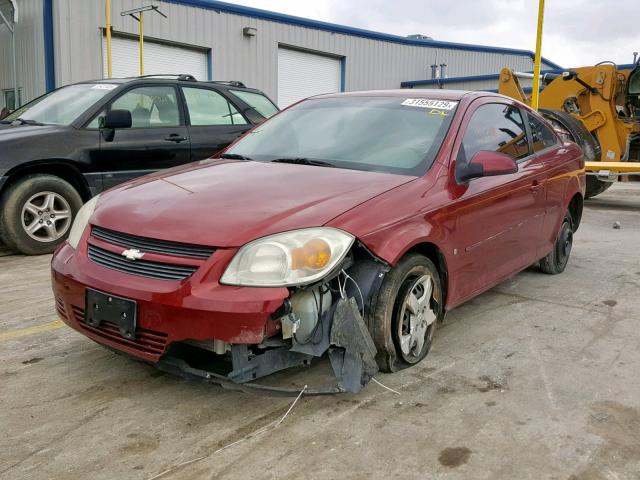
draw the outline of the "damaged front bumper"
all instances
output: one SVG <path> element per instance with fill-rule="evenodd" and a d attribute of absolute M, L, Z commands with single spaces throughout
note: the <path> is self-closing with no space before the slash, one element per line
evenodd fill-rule
<path fill-rule="evenodd" d="M 196 377 L 230 388 L 286 394 L 298 394 L 299 390 L 260 385 L 255 380 L 292 367 L 308 367 L 314 359 L 327 354 L 337 381 L 336 387 L 319 389 L 309 388 L 304 394 L 321 394 L 360 391 L 377 372 L 376 349 L 361 312 L 372 311 L 375 298 L 388 266 L 375 258 L 362 246 L 355 247 L 349 259 L 332 277 L 312 286 L 291 289 L 279 288 L 240 288 L 217 285 L 205 290 L 192 285 L 181 285 L 177 291 L 149 292 L 149 283 L 114 271 L 107 279 L 102 270 L 66 245 L 54 257 L 52 264 L 52 280 L 58 313 L 67 324 L 93 340 L 114 350 L 145 361 L 164 371 L 189 377 Z M 124 338 L 110 324 L 94 325 L 86 323 L 84 314 L 87 287 L 135 301 L 138 306 L 138 320 L 135 338 Z"/>

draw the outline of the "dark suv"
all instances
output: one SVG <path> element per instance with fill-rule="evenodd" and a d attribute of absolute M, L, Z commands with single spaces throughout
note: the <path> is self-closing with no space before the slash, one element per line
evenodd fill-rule
<path fill-rule="evenodd" d="M 0 122 L 0 239 L 9 247 L 27 254 L 38 254 L 50 252 L 67 237 L 74 217 L 82 204 L 94 195 L 126 180 L 162 169 L 206 158 L 224 148 L 239 136 L 277 111 L 276 105 L 261 91 L 245 87 L 241 82 L 199 82 L 189 75 L 154 76 L 84 82 L 63 87 L 38 98 L 17 110 Z"/>

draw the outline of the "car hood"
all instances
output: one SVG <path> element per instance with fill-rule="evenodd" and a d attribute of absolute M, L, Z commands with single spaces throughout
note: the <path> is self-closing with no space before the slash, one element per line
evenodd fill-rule
<path fill-rule="evenodd" d="M 0 142 L 3 142 L 15 140 L 28 139 L 32 137 L 61 130 L 66 127 L 55 125 L 22 125 L 0 124 Z"/>
<path fill-rule="evenodd" d="M 197 164 L 156 174 L 122 185 L 104 194 L 100 200 L 91 222 L 102 227 L 135 235 L 172 241 L 223 247 L 238 247 L 256 238 L 283 231 L 324 225 L 335 217 L 376 196 L 416 178 L 410 176 L 313 166 L 276 163 L 220 160 L 208 160 Z"/>

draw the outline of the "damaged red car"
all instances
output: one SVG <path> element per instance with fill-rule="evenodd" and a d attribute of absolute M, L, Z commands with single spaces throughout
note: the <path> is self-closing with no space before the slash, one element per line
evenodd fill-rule
<path fill-rule="evenodd" d="M 582 213 L 585 179 L 582 151 L 574 143 L 566 142 L 538 113 L 510 99 L 486 92 L 403 90 L 325 95 L 302 101 L 262 123 L 215 158 L 138 179 L 95 197 L 80 210 L 67 242 L 58 249 L 52 261 L 52 278 L 58 314 L 68 325 L 102 345 L 173 372 L 199 376 L 226 385 L 256 385 L 255 380 L 285 368 L 308 366 L 315 357 L 328 356 L 337 380 L 335 391 L 359 391 L 378 370 L 395 371 L 420 362 L 429 352 L 436 328 L 446 312 L 535 263 L 544 273 L 557 274 L 565 270 Z"/>

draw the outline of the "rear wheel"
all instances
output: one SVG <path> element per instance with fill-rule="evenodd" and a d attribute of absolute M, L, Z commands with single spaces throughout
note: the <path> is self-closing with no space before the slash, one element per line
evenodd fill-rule
<path fill-rule="evenodd" d="M 373 336 L 378 352 L 377 359 L 380 369 L 387 372 L 399 370 L 415 364 L 422 360 L 429 352 L 438 321 L 442 320 L 444 313 L 442 289 L 438 271 L 432 261 L 420 254 L 409 254 L 401 260 L 395 268 L 387 275 L 381 288 L 373 315 Z"/>
<path fill-rule="evenodd" d="M 585 161 L 600 161 L 601 157 L 601 147 L 596 139 L 584 126 L 581 122 L 571 115 L 565 112 L 556 110 L 540 109 L 540 113 L 568 140 L 573 141 L 581 147 L 584 153 Z M 585 198 L 591 198 L 607 190 L 612 184 L 612 182 L 604 182 L 592 175 L 588 175 L 585 196 Z"/>
<path fill-rule="evenodd" d="M 572 217 L 570 212 L 566 212 L 564 219 L 559 232 L 558 237 L 551 252 L 540 261 L 540 268 L 544 273 L 551 274 L 558 274 L 564 271 L 568 262 L 572 248 L 574 228 Z"/>
<path fill-rule="evenodd" d="M 0 206 L 0 235 L 8 246 L 25 254 L 32 255 L 50 253 L 67 238 L 73 219 L 83 203 L 81 197 L 71 184 L 56 176 L 43 174 L 37 174 L 22 178 L 9 187 L 3 196 Z"/>

